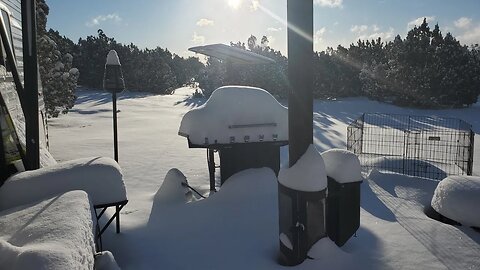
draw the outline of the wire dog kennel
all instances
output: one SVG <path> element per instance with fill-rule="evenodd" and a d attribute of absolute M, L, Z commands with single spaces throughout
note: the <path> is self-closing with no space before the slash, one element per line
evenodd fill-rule
<path fill-rule="evenodd" d="M 436 117 L 370 113 L 366 113 L 349 125 L 347 129 L 347 149 L 358 155 L 362 165 L 366 170 L 374 168 L 415 176 L 441 180 L 448 175 L 471 175 L 473 166 L 474 134 L 469 123 L 459 119 Z"/>

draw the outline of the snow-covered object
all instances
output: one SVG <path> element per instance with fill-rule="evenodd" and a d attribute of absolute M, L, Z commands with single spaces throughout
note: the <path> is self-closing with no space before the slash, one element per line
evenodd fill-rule
<path fill-rule="evenodd" d="M 121 65 L 120 62 L 117 52 L 114 50 L 110 50 L 107 56 L 106 63 L 106 65 L 119 66 Z"/>
<path fill-rule="evenodd" d="M 20 270 L 93 269 L 94 265 L 94 232 L 95 224 L 92 216 L 93 210 L 86 193 L 82 191 L 72 191 L 38 203 L 33 205 L 17 207 L 0 212 L 0 269 Z"/>
<path fill-rule="evenodd" d="M 155 195 L 155 201 L 164 204 L 182 204 L 187 202 L 186 195 L 189 191 L 185 184 L 187 184 L 187 180 L 184 174 L 180 170 L 173 168 L 168 171 L 162 184 L 159 189 Z"/>
<path fill-rule="evenodd" d="M 333 258 L 343 257 L 345 256 L 345 252 L 340 249 L 333 241 L 331 241 L 329 237 L 324 237 L 316 242 L 310 249 L 308 253 L 309 257 L 314 259 Z"/>
<path fill-rule="evenodd" d="M 182 119 L 178 134 L 189 138 L 191 143 L 199 145 L 217 144 L 221 144 L 268 141 L 288 141 L 288 112 L 287 108 L 281 105 L 271 94 L 264 90 L 259 88 L 242 86 L 225 86 L 219 88 L 214 91 L 208 101 L 203 105 L 186 113 Z"/>
<path fill-rule="evenodd" d="M 341 149 L 332 149 L 324 152 L 321 155 L 325 164 L 326 173 L 330 177 L 334 179 L 339 183 L 345 183 L 358 182 L 362 180 L 361 169 L 361 165 L 359 160 L 357 156 L 352 152 L 347 150 Z"/>
<path fill-rule="evenodd" d="M 480 177 L 476 176 L 460 176 L 456 175 L 447 177 L 438 184 L 431 202 L 431 206 L 439 213 L 446 217 L 456 221 L 463 225 L 480 227 L 480 215 L 477 207 L 480 205 Z"/>
<path fill-rule="evenodd" d="M 324 190 L 327 186 L 327 176 L 324 162 L 321 155 L 316 149 L 314 145 L 310 145 L 306 152 L 303 155 L 291 168 L 282 168 L 279 173 L 278 180 L 282 185 L 295 190 L 309 192 L 314 192 Z"/>
<path fill-rule="evenodd" d="M 39 201 L 51 196 L 73 190 L 83 190 L 88 193 L 94 205 L 108 204 L 127 200 L 125 185 L 123 181 L 123 176 L 120 167 L 113 159 L 104 157 L 97 157 L 95 158 L 85 158 L 59 163 L 46 167 L 31 171 L 22 172 L 12 176 L 0 188 L 0 209 L 6 209 L 16 206 Z"/>
<path fill-rule="evenodd" d="M 110 251 L 104 251 L 99 253 L 95 254 L 95 270 L 120 270 L 120 268 L 115 260 L 114 256 L 113 255 Z"/>

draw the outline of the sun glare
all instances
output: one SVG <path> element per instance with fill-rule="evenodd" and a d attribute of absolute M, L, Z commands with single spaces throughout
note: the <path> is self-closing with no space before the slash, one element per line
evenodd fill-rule
<path fill-rule="evenodd" d="M 242 0 L 227 0 L 227 2 L 230 8 L 235 9 L 235 10 L 239 9 L 242 3 Z"/>

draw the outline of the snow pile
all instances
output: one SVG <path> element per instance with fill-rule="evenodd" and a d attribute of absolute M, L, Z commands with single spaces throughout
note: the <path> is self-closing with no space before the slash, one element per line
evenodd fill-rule
<path fill-rule="evenodd" d="M 6 209 L 16 206 L 38 201 L 54 195 L 74 190 L 83 190 L 88 193 L 94 205 L 98 205 L 123 201 L 127 199 L 126 191 L 121 170 L 119 166 L 113 159 L 102 157 L 95 158 L 84 158 L 61 163 L 35 170 L 18 173 L 9 178 L 0 189 L 0 209 Z"/>
<path fill-rule="evenodd" d="M 359 160 L 357 156 L 352 152 L 347 150 L 339 149 L 332 149 L 324 152 L 321 155 L 325 164 L 326 172 L 328 176 L 334 179 L 339 183 L 348 183 L 361 181 L 362 177 L 361 172 L 361 165 Z"/>
<path fill-rule="evenodd" d="M 185 176 L 179 169 L 173 168 L 167 172 L 167 174 L 161 186 L 155 195 L 154 199 L 157 203 L 166 204 L 182 204 L 187 202 L 186 195 L 189 194 L 189 189 L 184 184 L 188 184 Z"/>
<path fill-rule="evenodd" d="M 121 65 L 120 62 L 119 58 L 116 51 L 114 50 L 110 50 L 107 56 L 106 63 L 106 65 L 119 66 Z"/>
<path fill-rule="evenodd" d="M 438 184 L 431 202 L 431 206 L 439 213 L 446 217 L 456 221 L 464 225 L 471 226 L 480 227 L 480 215 L 478 211 L 478 207 L 480 204 L 480 177 L 472 176 L 460 176 L 456 175 L 447 177 Z"/>
<path fill-rule="evenodd" d="M 95 270 L 120 270 L 120 268 L 116 262 L 114 257 L 112 253 L 109 251 L 102 251 L 104 252 L 97 253 L 95 256 Z"/>
<path fill-rule="evenodd" d="M 293 250 L 293 246 L 289 238 L 286 234 L 282 233 L 281 233 L 279 237 L 279 238 L 283 245 L 291 250 Z"/>
<path fill-rule="evenodd" d="M 282 185 L 295 190 L 309 192 L 314 192 L 324 190 L 327 186 L 327 177 L 324 162 L 321 155 L 316 149 L 314 145 L 310 145 L 306 152 L 304 154 L 295 164 L 295 165 L 289 168 L 282 168 L 279 173 L 278 180 Z"/>
<path fill-rule="evenodd" d="M 217 89 L 213 92 L 207 103 L 186 113 L 182 119 L 178 134 L 182 136 L 188 137 L 191 143 L 199 145 L 210 144 L 227 144 L 232 143 L 232 137 L 235 143 L 269 141 L 288 141 L 288 110 L 283 106 L 269 93 L 263 89 L 243 86 L 226 86 Z"/>
<path fill-rule="evenodd" d="M 12 270 L 45 269 L 93 269 L 94 263 L 94 225 L 91 206 L 87 194 L 82 191 L 72 191 L 44 201 L 34 205 L 18 207 L 0 212 L 0 268 Z"/>
<path fill-rule="evenodd" d="M 344 257 L 346 253 L 342 250 L 328 237 L 324 237 L 316 242 L 310 249 L 308 253 L 308 257 L 315 259 L 323 259 L 340 257 Z"/>

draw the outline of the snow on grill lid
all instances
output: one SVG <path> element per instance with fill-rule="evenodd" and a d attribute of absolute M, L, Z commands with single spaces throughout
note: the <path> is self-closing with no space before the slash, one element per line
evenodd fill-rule
<path fill-rule="evenodd" d="M 189 138 L 190 142 L 198 145 L 221 144 L 252 142 L 284 141 L 288 141 L 288 112 L 287 108 L 281 105 L 271 94 L 264 90 L 259 88 L 242 86 L 227 86 L 216 89 L 206 103 L 198 108 L 192 110 L 185 114 L 181 122 L 178 134 Z"/>

